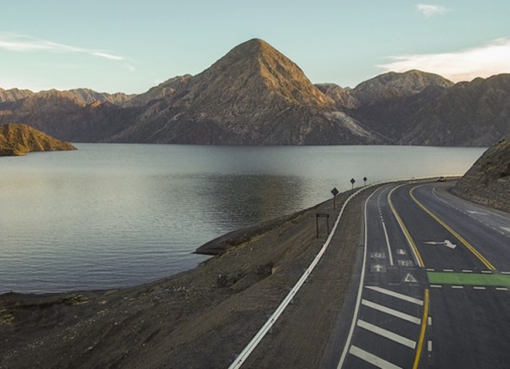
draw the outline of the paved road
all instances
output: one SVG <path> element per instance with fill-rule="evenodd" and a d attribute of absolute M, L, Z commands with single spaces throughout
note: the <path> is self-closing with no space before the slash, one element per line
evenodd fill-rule
<path fill-rule="evenodd" d="M 434 183 L 383 187 L 376 191 L 366 202 L 364 262 L 351 327 L 347 335 L 346 344 L 337 362 L 339 368 L 508 368 L 510 364 L 510 218 L 490 210 L 456 198 L 447 191 L 449 184 Z"/>

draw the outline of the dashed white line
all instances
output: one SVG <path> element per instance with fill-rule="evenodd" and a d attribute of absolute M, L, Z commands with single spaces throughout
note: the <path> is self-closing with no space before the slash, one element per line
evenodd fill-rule
<path fill-rule="evenodd" d="M 505 227 L 501 226 L 499 227 L 505 231 L 510 233 L 510 227 Z"/>
<path fill-rule="evenodd" d="M 366 286 L 365 288 L 390 296 L 401 299 L 402 300 L 407 301 L 420 306 L 423 306 L 423 301 L 413 297 L 402 294 L 389 290 L 385 289 L 375 286 Z"/>
<path fill-rule="evenodd" d="M 505 287 L 496 287 L 495 289 L 499 291 L 508 291 L 509 289 Z"/>
<path fill-rule="evenodd" d="M 387 231 L 384 221 L 382 221 L 382 224 L 385 237 L 388 250 L 390 265 L 392 266 L 394 265 L 391 248 Z"/>
<path fill-rule="evenodd" d="M 432 326 L 432 318 L 430 315 L 428 318 L 428 325 L 431 326 Z"/>
<path fill-rule="evenodd" d="M 348 352 L 353 355 L 379 368 L 384 369 L 401 369 L 401 368 L 387 361 L 357 347 L 353 345 Z"/>
<path fill-rule="evenodd" d="M 478 290 L 485 290 L 486 288 L 487 287 L 474 286 L 473 289 Z"/>
<path fill-rule="evenodd" d="M 431 288 L 442 288 L 442 285 L 430 285 Z"/>
<path fill-rule="evenodd" d="M 430 340 L 428 340 L 427 344 L 428 352 L 432 352 L 432 341 Z"/>
<path fill-rule="evenodd" d="M 473 273 L 473 270 L 462 270 L 463 273 Z"/>
<path fill-rule="evenodd" d="M 390 331 L 367 322 L 363 320 L 359 319 L 357 325 L 360 327 L 379 335 L 383 337 L 391 340 L 409 348 L 414 349 L 416 348 L 416 342 L 407 338 Z"/>
<path fill-rule="evenodd" d="M 425 269 L 429 272 L 433 272 L 436 270 L 432 268 L 430 268 Z"/>
<path fill-rule="evenodd" d="M 362 301 L 362 305 L 366 306 L 385 313 L 391 315 L 418 325 L 421 324 L 421 319 L 416 317 L 387 307 L 373 302 L 368 300 L 363 299 Z"/>
<path fill-rule="evenodd" d="M 443 269 L 443 272 L 452 272 L 455 270 L 451 269 Z"/>
<path fill-rule="evenodd" d="M 465 287 L 463 286 L 452 285 L 451 288 L 456 289 L 462 289 Z"/>
<path fill-rule="evenodd" d="M 502 273 L 500 274 L 509 275 L 510 273 L 510 272 L 504 271 L 503 271 L 499 273 Z"/>
<path fill-rule="evenodd" d="M 492 274 L 492 271 L 486 270 L 482 270 L 481 273 L 488 274 Z"/>

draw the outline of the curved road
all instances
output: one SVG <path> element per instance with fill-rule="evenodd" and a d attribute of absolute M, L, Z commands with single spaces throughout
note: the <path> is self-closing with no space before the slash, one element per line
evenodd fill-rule
<path fill-rule="evenodd" d="M 447 191 L 449 183 L 429 183 L 382 187 L 374 192 L 365 204 L 365 244 L 362 271 L 353 317 L 344 348 L 338 352 L 337 368 L 507 368 L 510 362 L 510 219 L 507 215 L 458 199 Z"/>

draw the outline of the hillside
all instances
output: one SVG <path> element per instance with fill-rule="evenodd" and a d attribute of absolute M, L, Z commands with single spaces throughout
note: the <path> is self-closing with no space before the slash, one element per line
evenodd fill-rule
<path fill-rule="evenodd" d="M 510 137 L 507 137 L 491 147 L 481 156 L 457 184 L 452 191 L 456 195 L 474 202 L 486 205 L 509 212 L 510 212 Z"/>
<path fill-rule="evenodd" d="M 28 125 L 22 124 L 7 124 L 3 125 L 0 125 L 0 156 L 20 156 L 32 151 L 50 151 L 73 150 L 77 150 L 74 146 L 67 142 L 63 142 L 49 136 L 42 132 L 36 130 Z"/>

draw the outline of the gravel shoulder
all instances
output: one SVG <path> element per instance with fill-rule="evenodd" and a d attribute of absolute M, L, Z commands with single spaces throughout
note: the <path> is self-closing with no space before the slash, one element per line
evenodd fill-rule
<path fill-rule="evenodd" d="M 119 290 L 43 295 L 4 294 L 0 296 L 0 368 L 227 368 L 279 304 L 314 258 L 326 239 L 325 218 L 321 218 L 319 239 L 316 234 L 316 212 L 329 213 L 331 227 L 342 204 L 348 196 L 347 192 L 337 196 L 335 211 L 332 200 L 303 211 L 224 236 L 207 244 L 207 253 L 216 255 L 194 269 L 150 284 Z M 366 193 L 351 202 L 329 249 L 307 283 L 297 295 L 294 303 L 281 317 L 272 334 L 267 337 L 246 363 L 246 367 L 261 368 L 289 367 L 298 368 L 318 367 L 351 277 L 361 229 L 361 205 Z"/>

